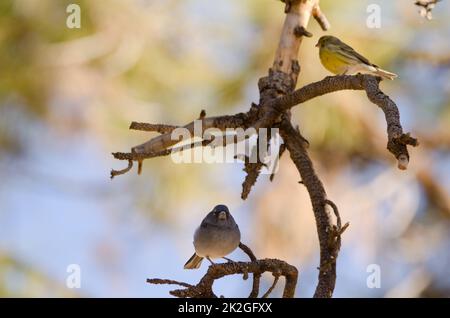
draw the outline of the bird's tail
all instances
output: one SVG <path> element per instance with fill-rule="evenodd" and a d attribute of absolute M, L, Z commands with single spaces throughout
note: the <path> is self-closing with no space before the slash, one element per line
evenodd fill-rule
<path fill-rule="evenodd" d="M 374 75 L 376 75 L 382 77 L 383 79 L 387 79 L 392 80 L 399 76 L 398 75 L 379 68 L 376 68 L 376 72 L 375 70 Z"/>
<path fill-rule="evenodd" d="M 184 269 L 195 269 L 199 268 L 203 259 L 203 257 L 201 257 L 194 253 L 190 259 L 188 260 L 184 266 Z"/>

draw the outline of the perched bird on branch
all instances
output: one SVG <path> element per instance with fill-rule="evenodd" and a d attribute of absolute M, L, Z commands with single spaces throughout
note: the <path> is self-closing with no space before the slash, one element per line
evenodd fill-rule
<path fill-rule="evenodd" d="M 379 68 L 377 65 L 373 64 L 366 58 L 357 52 L 351 47 L 333 36 L 322 36 L 316 45 L 319 49 L 320 60 L 325 68 L 334 74 L 339 75 L 350 75 L 358 73 L 363 73 L 381 77 L 381 78 L 393 80 L 398 75 Z"/>
<path fill-rule="evenodd" d="M 229 261 L 225 256 L 234 251 L 238 246 L 240 242 L 240 230 L 234 219 L 225 205 L 217 205 L 203 220 L 201 224 L 195 232 L 194 237 L 195 254 L 188 260 L 184 266 L 185 269 L 196 269 L 200 267 L 203 258 L 207 258 L 213 265 L 211 258 L 223 258 Z"/>

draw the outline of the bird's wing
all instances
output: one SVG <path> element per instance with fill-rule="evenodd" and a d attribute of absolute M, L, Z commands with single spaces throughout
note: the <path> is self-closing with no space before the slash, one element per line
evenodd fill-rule
<path fill-rule="evenodd" d="M 218 224 L 213 223 L 208 220 L 203 220 L 200 226 L 201 228 L 206 229 L 204 228 L 216 227 L 220 227 L 220 225 Z"/>
<path fill-rule="evenodd" d="M 201 223 L 200 227 L 203 228 L 207 228 L 209 223 L 208 224 L 207 220 L 204 219 Z"/>
<path fill-rule="evenodd" d="M 342 54 L 343 54 L 349 58 L 354 59 L 356 59 L 363 63 L 372 66 L 377 67 L 379 67 L 374 64 L 373 64 L 366 58 L 354 50 L 353 48 L 346 44 L 341 41 L 341 50 Z"/>

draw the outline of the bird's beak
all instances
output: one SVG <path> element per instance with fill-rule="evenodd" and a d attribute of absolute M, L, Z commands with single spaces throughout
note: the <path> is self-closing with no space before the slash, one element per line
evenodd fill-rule
<path fill-rule="evenodd" d="M 319 41 L 315 46 L 315 47 L 319 47 Z"/>
<path fill-rule="evenodd" d="M 226 212 L 225 211 L 221 211 L 218 216 L 219 220 L 226 220 L 227 218 Z"/>

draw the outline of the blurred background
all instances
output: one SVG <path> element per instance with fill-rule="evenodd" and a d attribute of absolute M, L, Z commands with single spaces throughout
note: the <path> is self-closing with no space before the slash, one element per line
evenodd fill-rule
<path fill-rule="evenodd" d="M 257 82 L 271 66 L 284 16 L 282 3 L 274 0 L 140 0 L 124 1 L 3 0 L 0 5 L 0 296 L 87 297 L 167 297 L 172 287 L 147 285 L 144 280 L 152 277 L 167 278 L 194 283 L 207 271 L 205 263 L 198 271 L 183 271 L 183 264 L 193 254 L 192 235 L 202 218 L 217 203 L 227 204 L 241 228 L 243 242 L 250 246 L 259 258 L 280 258 L 298 267 L 300 274 L 296 297 L 311 297 L 317 282 L 318 240 L 309 197 L 290 158 L 286 154 L 272 183 L 262 174 L 247 201 L 240 200 L 243 164 L 174 164 L 169 157 L 146 160 L 141 177 L 134 172 L 109 180 L 109 171 L 125 167 L 127 163 L 113 160 L 111 152 L 126 151 L 154 135 L 128 130 L 130 121 L 182 124 L 196 118 L 202 108 L 211 116 L 246 111 L 258 98 Z M 330 198 L 338 205 L 344 222 L 350 222 L 338 261 L 335 297 L 409 297 L 450 296 L 450 41 L 450 6 L 448 0 L 438 3 L 430 22 L 420 16 L 413 0 L 391 1 L 387 0 L 339 1 L 321 0 L 321 6 L 332 26 L 330 31 L 382 67 L 400 75 L 398 79 L 380 86 L 399 106 L 404 129 L 420 139 L 420 147 L 410 150 L 411 160 L 408 171 L 398 171 L 396 161 L 386 149 L 387 136 L 383 113 L 367 100 L 364 92 L 346 91 L 317 98 L 293 109 L 293 118 L 311 144 L 310 153 Z M 302 69 L 298 86 L 329 76 L 320 63 L 314 43 L 324 33 L 313 20 L 308 28 L 315 36 L 303 40 L 299 59 Z M 237 276 L 219 280 L 214 287 L 218 294 L 237 297 L 248 295 L 251 282 Z M 81 6 L 81 29 L 66 28 L 66 8 L 71 2 Z M 69 289 L 66 285 L 69 264 L 78 264 L 81 270 L 81 288 Z M 378 4 L 381 9 L 381 28 L 366 27 L 369 4 Z M 380 267 L 380 288 L 367 288 L 372 263 Z M 247 256 L 238 250 L 229 257 L 244 261 Z M 267 274 L 261 292 L 271 284 L 273 278 Z M 283 284 L 272 295 L 280 297 Z"/>

